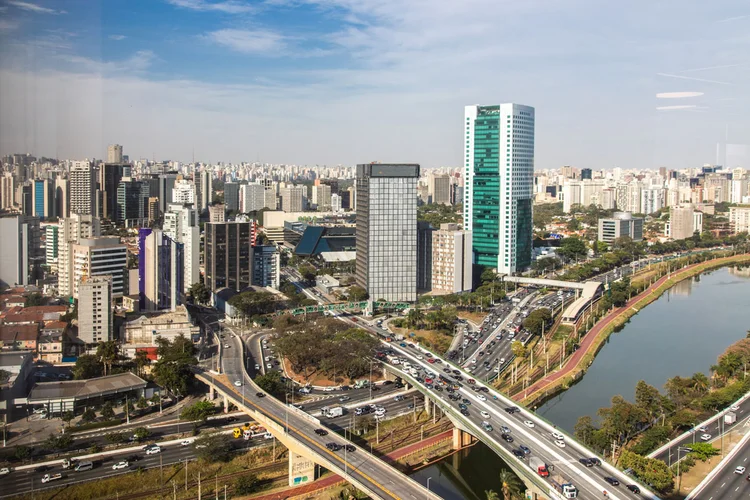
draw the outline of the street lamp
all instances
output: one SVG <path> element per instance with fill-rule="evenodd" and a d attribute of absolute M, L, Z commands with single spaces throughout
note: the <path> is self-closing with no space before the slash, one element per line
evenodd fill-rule
<path fill-rule="evenodd" d="M 433 478 L 429 477 L 427 478 L 427 482 L 426 486 L 429 492 L 430 488 L 430 480 Z"/>

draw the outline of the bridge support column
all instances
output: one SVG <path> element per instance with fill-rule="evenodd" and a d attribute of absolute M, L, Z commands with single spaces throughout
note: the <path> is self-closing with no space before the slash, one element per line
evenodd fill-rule
<path fill-rule="evenodd" d="M 226 395 L 223 398 L 223 409 L 224 413 L 228 413 L 229 411 L 229 401 Z"/>
<path fill-rule="evenodd" d="M 424 409 L 427 416 L 430 416 L 432 413 L 432 403 L 430 399 L 431 398 L 425 397 L 424 400 Z"/>
<path fill-rule="evenodd" d="M 452 447 L 455 451 L 463 448 L 472 444 L 474 437 L 470 434 L 454 426 L 453 430 L 452 443 Z"/>
<path fill-rule="evenodd" d="M 315 463 L 289 449 L 289 486 L 296 486 L 314 481 L 315 477 Z"/>
<path fill-rule="evenodd" d="M 214 400 L 216 396 L 214 387 L 213 386 L 209 386 L 209 400 L 213 401 Z"/>
<path fill-rule="evenodd" d="M 534 485 L 527 486 L 524 498 L 531 500 L 545 500 L 549 498 L 549 493 L 544 492 Z"/>

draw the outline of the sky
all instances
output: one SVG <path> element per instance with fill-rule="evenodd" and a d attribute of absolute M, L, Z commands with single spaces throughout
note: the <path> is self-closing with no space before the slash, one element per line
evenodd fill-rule
<path fill-rule="evenodd" d="M 717 161 L 717 143 L 750 144 L 750 4 L 745 0 L 632 0 L 624 3 L 595 0 L 119 0 L 0 0 L 0 153 L 29 152 L 41 156 L 76 159 L 105 157 L 107 144 L 119 143 L 131 159 L 225 162 L 255 161 L 308 165 L 349 165 L 371 161 L 419 163 L 426 167 L 461 166 L 464 105 L 514 102 L 536 107 L 536 169 L 557 168 L 564 165 L 593 168 L 687 168 Z"/>

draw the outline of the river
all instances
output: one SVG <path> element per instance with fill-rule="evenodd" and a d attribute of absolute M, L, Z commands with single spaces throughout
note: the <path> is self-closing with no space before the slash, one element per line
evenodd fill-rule
<path fill-rule="evenodd" d="M 719 355 L 730 345 L 745 336 L 750 328 L 750 270 L 722 268 L 682 281 L 637 314 L 617 333 L 612 334 L 581 381 L 569 389 L 545 403 L 536 412 L 571 433 L 579 416 L 590 415 L 595 418 L 598 409 L 609 405 L 612 397 L 619 394 L 633 401 L 635 384 L 641 379 L 663 391 L 664 382 L 675 375 L 688 376 L 700 371 L 707 374 Z M 500 490 L 498 473 L 505 463 L 482 443 L 417 472 L 414 477 L 424 484 L 430 476 L 430 488 L 446 499 L 484 499 L 486 489 Z"/>

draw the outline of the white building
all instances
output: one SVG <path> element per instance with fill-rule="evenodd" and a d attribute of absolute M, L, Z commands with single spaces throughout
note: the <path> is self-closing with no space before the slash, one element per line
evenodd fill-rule
<path fill-rule="evenodd" d="M 730 207 L 729 216 L 729 220 L 734 234 L 744 232 L 750 233 L 750 206 L 745 206 L 743 207 Z"/>
<path fill-rule="evenodd" d="M 86 276 L 78 286 L 78 338 L 87 344 L 95 344 L 112 340 L 113 316 L 112 312 L 113 308 L 112 276 Z"/>
<path fill-rule="evenodd" d="M 85 215 L 90 215 L 95 214 L 95 192 L 96 184 L 95 173 L 89 161 L 75 161 L 70 170 L 70 212 Z"/>
<path fill-rule="evenodd" d="M 180 179 L 175 181 L 174 187 L 172 189 L 172 202 L 182 204 L 195 204 L 195 192 L 193 184 L 189 181 L 184 179 Z"/>
<path fill-rule="evenodd" d="M 260 184 L 244 184 L 239 186 L 239 211 L 242 213 L 247 213 L 259 211 L 265 207 L 265 187 Z"/>
<path fill-rule="evenodd" d="M 340 195 L 334 193 L 334 194 L 331 195 L 331 210 L 338 213 L 343 211 L 342 206 L 342 201 Z"/>
<path fill-rule="evenodd" d="M 193 284 L 200 281 L 200 271 L 199 267 L 200 253 L 200 236 L 199 217 L 197 212 L 193 207 L 176 204 L 170 204 L 167 211 L 164 215 L 163 231 L 172 239 L 184 245 L 184 291 L 186 295 Z"/>
<path fill-rule="evenodd" d="M 198 201 L 197 208 L 200 212 L 207 209 L 213 200 L 213 183 L 212 172 L 204 170 L 204 171 L 200 173 L 200 198 Z"/>
<path fill-rule="evenodd" d="M 312 188 L 312 203 L 314 207 L 319 210 L 326 210 L 330 209 L 331 205 L 331 186 L 324 184 L 314 185 Z"/>
<path fill-rule="evenodd" d="M 177 242 L 160 230 L 154 229 L 145 239 L 145 244 L 139 257 L 143 264 L 143 273 L 140 277 L 143 288 L 141 295 L 141 311 L 150 312 L 164 309 L 175 310 L 180 303 L 185 288 L 183 283 L 184 263 L 183 245 Z"/>
<path fill-rule="evenodd" d="M 433 295 L 451 294 L 472 290 L 472 237 L 471 232 L 461 231 L 458 224 L 450 223 L 448 224 L 441 224 L 440 229 L 432 233 L 432 263 L 431 290 Z"/>
<path fill-rule="evenodd" d="M 662 209 L 665 205 L 665 190 L 660 187 L 652 187 L 641 190 L 641 213 L 646 214 L 652 214 Z"/>
<path fill-rule="evenodd" d="M 59 222 L 60 227 L 58 237 L 58 257 L 57 261 L 58 277 L 58 294 L 62 296 L 68 296 L 73 295 L 74 285 L 74 276 L 72 252 L 72 246 L 76 244 L 83 238 L 89 238 L 101 236 L 100 220 L 96 217 L 91 215 L 82 215 L 72 212 L 71 217 L 63 219 Z"/>
<path fill-rule="evenodd" d="M 122 297 L 126 291 L 127 277 L 127 247 L 120 243 L 119 237 L 97 237 L 95 238 L 81 238 L 78 243 L 72 245 L 73 278 L 72 289 L 72 294 L 75 298 L 79 298 L 79 288 L 82 281 L 94 276 L 112 276 L 112 297 Z"/>
<path fill-rule="evenodd" d="M 281 188 L 279 192 L 281 200 L 281 207 L 283 212 L 300 212 L 304 210 L 304 201 L 306 189 L 306 186 L 286 186 L 288 187 Z"/>
<path fill-rule="evenodd" d="M 114 144 L 108 145 L 107 152 L 107 163 L 116 163 L 118 164 L 123 162 L 123 149 L 122 145 Z"/>

